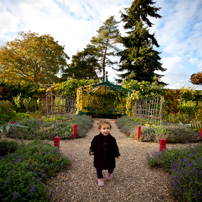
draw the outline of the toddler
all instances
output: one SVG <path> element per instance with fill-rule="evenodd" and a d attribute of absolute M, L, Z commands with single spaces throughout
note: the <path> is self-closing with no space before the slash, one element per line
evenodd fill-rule
<path fill-rule="evenodd" d="M 102 171 L 107 169 L 108 170 L 108 174 L 106 178 L 107 180 L 111 180 L 115 166 L 115 157 L 119 158 L 120 155 L 116 140 L 110 133 L 110 131 L 112 127 L 109 121 L 105 120 L 101 120 L 98 124 L 98 129 L 100 133 L 94 137 L 91 143 L 90 151 L 90 155 L 94 155 L 94 167 L 96 168 L 98 180 L 98 185 L 100 186 L 104 186 L 104 182 L 103 178 Z"/>

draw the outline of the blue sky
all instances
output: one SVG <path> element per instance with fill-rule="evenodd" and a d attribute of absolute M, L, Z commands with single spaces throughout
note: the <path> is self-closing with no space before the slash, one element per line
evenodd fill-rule
<path fill-rule="evenodd" d="M 81 51 L 89 43 L 92 36 L 96 36 L 96 31 L 110 15 L 114 15 L 116 20 L 120 20 L 120 11 L 123 11 L 123 8 L 129 8 L 133 1 L 129 0 L 42 0 L 0 0 L 0 46 L 4 46 L 7 41 L 14 40 L 20 31 L 30 31 L 42 34 L 49 34 L 62 45 L 65 45 L 65 52 L 70 56 L 75 55 L 78 50 Z M 160 19 L 151 19 L 154 24 L 150 30 L 151 34 L 153 31 L 160 46 L 157 50 L 160 52 L 161 60 L 163 67 L 167 69 L 163 74 L 162 81 L 169 84 L 167 87 L 173 89 L 184 87 L 193 87 L 196 89 L 202 89 L 201 85 L 192 85 L 189 81 L 191 74 L 202 71 L 202 0 L 156 0 L 155 7 L 162 7 L 159 13 L 163 17 Z M 117 72 L 107 68 L 109 75 L 109 80 L 113 82 Z M 120 28 L 122 33 L 124 32 L 121 23 Z M 72 62 L 69 59 L 68 63 Z"/>

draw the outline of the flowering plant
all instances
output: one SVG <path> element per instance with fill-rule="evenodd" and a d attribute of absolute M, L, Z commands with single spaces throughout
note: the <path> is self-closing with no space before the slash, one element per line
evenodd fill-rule
<path fill-rule="evenodd" d="M 5 129 L 7 133 L 9 131 L 11 127 L 21 127 L 28 128 L 25 126 L 23 126 L 19 124 L 14 122 L 15 121 L 11 121 L 6 124 L 0 124 L 0 132 L 2 132 L 3 133 Z"/>

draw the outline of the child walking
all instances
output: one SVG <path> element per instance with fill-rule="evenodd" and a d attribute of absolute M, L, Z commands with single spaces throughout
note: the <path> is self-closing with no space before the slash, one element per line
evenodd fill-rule
<path fill-rule="evenodd" d="M 98 185 L 100 186 L 104 186 L 104 182 L 102 172 L 104 170 L 108 170 L 108 173 L 106 178 L 107 180 L 111 180 L 115 166 L 115 158 L 119 158 L 120 155 L 116 140 L 110 133 L 110 131 L 112 127 L 110 122 L 106 120 L 101 120 L 98 124 L 98 129 L 100 133 L 94 137 L 91 143 L 90 151 L 90 155 L 94 155 L 94 166 L 96 169 L 98 180 Z"/>

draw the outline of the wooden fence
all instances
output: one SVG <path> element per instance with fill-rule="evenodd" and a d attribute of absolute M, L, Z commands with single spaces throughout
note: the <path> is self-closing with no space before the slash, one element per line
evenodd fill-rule
<path fill-rule="evenodd" d="M 162 116 L 162 96 L 159 96 L 154 98 L 150 100 L 143 99 L 145 100 L 140 100 L 136 101 L 135 105 L 134 106 L 133 117 L 135 117 L 147 119 L 147 120 L 152 122 L 157 125 L 157 124 L 161 124 Z"/>

